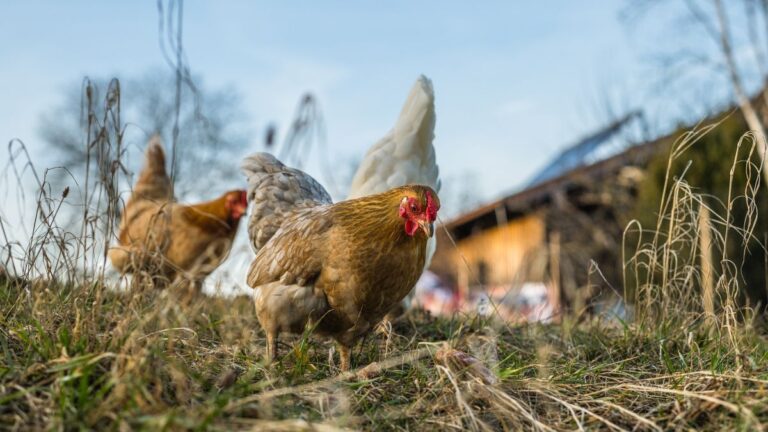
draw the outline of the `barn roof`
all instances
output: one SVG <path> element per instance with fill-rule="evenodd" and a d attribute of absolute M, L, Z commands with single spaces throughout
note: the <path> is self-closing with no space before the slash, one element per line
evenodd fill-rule
<path fill-rule="evenodd" d="M 550 179 L 558 177 L 567 172 L 579 167 L 586 166 L 620 153 L 634 145 L 648 140 L 647 128 L 641 111 L 634 111 L 612 122 L 602 129 L 593 134 L 586 137 L 561 152 L 539 171 L 528 183 L 526 187 L 531 187 Z"/>
<path fill-rule="evenodd" d="M 499 210 L 503 210 L 504 218 L 511 219 L 525 214 L 542 204 L 548 202 L 555 191 L 567 189 L 583 180 L 598 181 L 628 165 L 644 164 L 655 151 L 659 143 L 666 138 L 637 143 L 630 141 L 621 131 L 630 128 L 632 122 L 642 121 L 642 116 L 636 113 L 632 113 L 591 136 L 584 139 L 564 151 L 536 175 L 526 188 L 505 197 L 486 204 L 453 219 L 445 224 L 447 228 L 456 232 L 458 238 L 468 235 L 471 228 L 477 226 L 483 227 L 496 225 Z M 598 159 L 601 154 L 609 156 Z M 621 143 L 622 135 L 625 140 Z"/>

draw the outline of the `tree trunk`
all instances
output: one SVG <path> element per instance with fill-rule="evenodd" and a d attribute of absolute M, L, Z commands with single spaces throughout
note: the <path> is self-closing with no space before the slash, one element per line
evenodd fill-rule
<path fill-rule="evenodd" d="M 753 134 L 756 142 L 757 151 L 762 163 L 762 172 L 764 181 L 768 184 L 768 164 L 766 164 L 766 138 L 765 129 L 756 111 L 744 89 L 734 56 L 731 44 L 729 29 L 726 15 L 723 7 L 722 0 L 713 0 L 717 14 L 718 28 L 720 39 L 720 46 L 739 107 L 743 114 L 748 126 Z"/>
<path fill-rule="evenodd" d="M 750 129 L 755 137 L 757 149 L 757 152 L 762 162 L 762 172 L 764 181 L 768 186 L 768 164 L 766 164 L 766 143 L 765 130 L 756 111 L 749 100 L 745 96 L 745 100 L 739 102 L 740 108 Z"/>

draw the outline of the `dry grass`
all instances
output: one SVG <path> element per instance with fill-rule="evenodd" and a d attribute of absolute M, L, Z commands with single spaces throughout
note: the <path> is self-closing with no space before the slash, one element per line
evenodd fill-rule
<path fill-rule="evenodd" d="M 361 346 L 355 356 L 358 366 L 373 362 L 382 367 L 342 376 L 329 361 L 327 342 L 301 337 L 282 349 L 282 360 L 272 367 L 263 367 L 264 341 L 249 298 L 201 298 L 181 303 L 173 292 L 114 292 L 98 284 L 69 286 L 43 282 L 30 283 L 4 282 L 0 302 L 3 323 L 0 338 L 0 426 L 11 429 L 144 428 L 193 428 L 231 430 L 299 419 L 332 427 L 417 430 L 450 429 L 500 430 L 537 427 L 543 430 L 598 429 L 637 429 L 758 430 L 768 419 L 768 342 L 754 331 L 741 331 L 735 347 L 725 333 L 712 335 L 704 325 L 665 322 L 654 328 L 629 324 L 616 326 L 594 318 L 573 328 L 533 325 L 510 328 L 481 320 L 437 320 L 418 314 L 397 325 L 393 335 L 372 337 Z M 437 355 L 446 343 L 479 359 L 497 377 L 492 380 Z M 279 424 L 286 430 L 301 430 L 304 426 L 293 421 Z"/>
<path fill-rule="evenodd" d="M 753 213 L 744 221 L 731 220 L 728 202 L 723 213 L 710 208 L 702 215 L 702 200 L 684 180 L 684 173 L 669 173 L 657 227 L 644 230 L 635 222 L 625 232 L 625 283 L 636 312 L 630 321 L 601 317 L 563 317 L 561 325 L 511 325 L 469 315 L 437 320 L 416 312 L 386 335 L 371 335 L 354 353 L 359 370 L 340 375 L 328 353 L 329 343 L 307 335 L 281 347 L 281 360 L 269 368 L 262 363 L 265 336 L 258 325 L 250 298 L 187 298 L 174 291 L 153 291 L 135 283 L 127 290 L 114 290 L 99 271 L 120 205 L 119 184 L 121 148 L 118 86 L 114 88 L 104 119 L 89 118 L 87 143 L 98 163 L 95 177 L 86 178 L 74 194 L 64 194 L 39 176 L 37 210 L 27 242 L 7 240 L 10 227 L 0 219 L 6 245 L 0 250 L 6 274 L 0 277 L 0 429 L 86 429 L 341 430 L 764 430 L 768 415 L 768 341 L 752 310 L 739 301 L 739 256 L 725 256 L 725 241 L 752 236 L 759 215 Z M 73 229 L 60 221 L 59 209 L 73 202 L 82 222 Z M 758 174 L 746 191 L 734 192 L 733 198 L 749 203 L 760 187 Z M 683 138 L 674 148 L 671 160 L 693 144 L 704 129 Z M 735 160 L 734 169 L 760 173 L 752 161 Z M 16 164 L 24 152 L 21 144 L 11 147 Z M 739 145 L 753 145 L 748 135 Z"/>

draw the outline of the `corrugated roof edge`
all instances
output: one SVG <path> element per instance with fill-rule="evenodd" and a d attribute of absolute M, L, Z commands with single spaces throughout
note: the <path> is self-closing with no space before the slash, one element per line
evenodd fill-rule
<path fill-rule="evenodd" d="M 531 187 L 556 177 L 567 171 L 590 164 L 583 159 L 593 153 L 616 136 L 622 133 L 636 121 L 640 123 L 644 131 L 642 139 L 647 139 L 647 127 L 645 123 L 645 118 L 641 110 L 634 110 L 621 117 L 609 123 L 602 128 L 580 139 L 560 152 L 553 158 L 548 161 L 546 165 L 536 172 L 526 184 L 526 187 Z M 628 142 L 625 149 L 638 144 L 635 142 Z"/>
<path fill-rule="evenodd" d="M 624 166 L 627 158 L 636 155 L 648 156 L 659 144 L 668 140 L 671 136 L 666 136 L 655 140 L 633 146 L 618 154 L 590 165 L 584 165 L 568 171 L 563 174 L 484 205 L 476 209 L 459 216 L 443 224 L 449 229 L 453 229 L 459 226 L 472 221 L 491 212 L 503 204 L 509 207 L 524 207 L 527 202 L 543 194 L 548 193 L 572 179 L 584 175 L 598 175 L 612 168 Z"/>

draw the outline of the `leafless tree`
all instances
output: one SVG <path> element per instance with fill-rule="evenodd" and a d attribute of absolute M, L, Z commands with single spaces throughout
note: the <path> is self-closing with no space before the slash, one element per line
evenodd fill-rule
<path fill-rule="evenodd" d="M 714 77 L 716 82 L 726 82 L 731 89 L 730 102 L 737 105 L 758 143 L 757 150 L 763 161 L 766 156 L 766 125 L 768 118 L 768 0 L 651 0 L 630 0 L 625 15 L 634 18 L 669 18 L 669 14 L 673 14 L 672 29 L 679 38 L 658 49 L 657 54 L 669 72 L 668 77 L 678 79 L 693 72 L 694 78 L 701 81 Z M 763 178 L 768 183 L 768 164 L 763 163 Z M 705 92 L 716 93 L 717 85 L 708 84 Z M 691 40 L 690 35 L 703 36 Z"/>
<path fill-rule="evenodd" d="M 179 121 L 179 133 L 176 160 L 175 191 L 181 198 L 188 194 L 200 198 L 207 196 L 208 189 L 239 180 L 238 161 L 247 149 L 250 139 L 247 117 L 237 94 L 233 89 L 207 89 L 198 77 L 192 86 L 186 85 L 182 87 Z M 176 111 L 175 78 L 172 73 L 161 70 L 154 70 L 138 77 L 121 80 L 121 115 L 125 125 L 124 140 L 127 149 L 131 150 L 126 156 L 121 154 L 121 161 L 129 172 L 135 172 L 143 159 L 140 155 L 149 134 L 160 133 L 170 152 Z M 40 129 L 42 138 L 50 147 L 56 158 L 56 165 L 64 166 L 77 176 L 85 175 L 87 147 L 84 140 L 88 119 L 84 104 L 86 87 L 78 82 L 67 88 L 60 105 L 43 114 Z M 87 88 L 96 93 L 89 96 L 94 100 L 101 100 L 110 80 L 96 79 Z M 95 105 L 97 111 L 104 109 L 101 105 Z M 206 173 L 202 182 L 201 173 Z M 90 171 L 98 168 L 89 166 Z"/>

